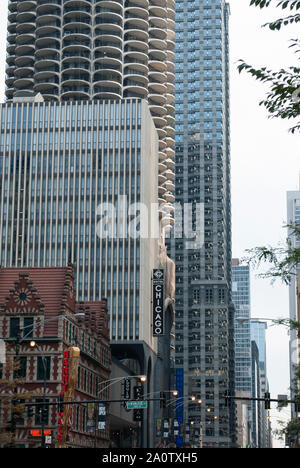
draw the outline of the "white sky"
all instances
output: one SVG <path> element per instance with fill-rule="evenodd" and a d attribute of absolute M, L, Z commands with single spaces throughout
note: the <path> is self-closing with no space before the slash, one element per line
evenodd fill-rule
<path fill-rule="evenodd" d="M 285 232 L 282 227 L 286 221 L 286 191 L 298 189 L 300 166 L 300 138 L 288 133 L 289 121 L 267 120 L 267 112 L 257 104 L 264 97 L 264 87 L 246 74 L 238 75 L 236 63 L 240 58 L 255 66 L 265 66 L 277 69 L 295 64 L 297 59 L 288 48 L 288 39 L 297 37 L 296 27 L 289 27 L 280 32 L 273 32 L 260 26 L 270 20 L 281 16 L 281 10 L 262 10 L 249 6 L 250 0 L 229 0 L 231 7 L 230 32 L 231 54 L 231 128 L 232 150 L 232 201 L 233 223 L 233 257 L 244 257 L 245 249 L 268 244 L 275 245 L 285 239 Z M 267 332 L 267 341 L 268 375 L 272 397 L 289 392 L 289 380 L 288 336 L 285 327 L 270 327 Z M 252 317 L 288 318 L 288 288 L 278 283 L 271 287 L 269 280 L 257 279 L 253 272 L 251 289 L 252 295 Z M 4 91 L 6 35 L 7 1 L 1 0 L 0 9 L 0 101 L 4 100 Z M 286 409 L 284 415 L 278 415 L 274 409 L 271 413 L 274 427 L 277 419 L 286 419 L 289 414 Z M 281 446 L 278 441 L 274 446 Z"/>

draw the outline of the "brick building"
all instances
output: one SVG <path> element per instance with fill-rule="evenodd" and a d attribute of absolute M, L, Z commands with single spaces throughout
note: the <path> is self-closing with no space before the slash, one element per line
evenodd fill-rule
<path fill-rule="evenodd" d="M 74 399 L 80 401 L 97 399 L 99 385 L 110 378 L 110 368 L 111 364 L 106 300 L 100 301 L 77 302 L 74 286 L 73 266 L 66 267 L 42 268 L 0 268 L 0 338 L 5 339 L 7 358 L 15 359 L 16 353 L 16 338 L 18 330 L 21 330 L 21 342 L 19 346 L 19 374 L 23 381 L 18 386 L 17 391 L 22 401 L 22 394 L 29 391 L 31 395 L 31 401 L 38 403 L 44 398 L 50 402 L 56 401 L 63 388 L 63 355 L 73 346 L 80 348 L 80 355 Z M 109 443 L 109 419 L 107 418 L 106 428 L 95 432 L 91 426 L 94 405 L 73 405 L 70 418 L 67 442 L 67 447 L 107 447 Z M 32 418 L 25 411 L 23 420 L 18 421 L 16 429 L 16 444 L 20 447 L 39 447 L 42 439 L 35 436 L 41 428 L 41 415 L 37 408 Z M 51 436 L 50 447 L 57 447 L 57 442 L 59 418 L 57 405 L 49 406 L 48 414 L 44 415 L 46 420 L 45 427 Z M 2 408 L 0 415 L 0 426 L 11 417 L 7 408 Z M 8 377 L 13 381 L 13 371 L 5 365 L 1 370 L 2 378 Z M 108 399 L 108 389 L 101 394 L 101 398 Z M 29 346 L 32 339 L 37 345 L 33 348 Z M 80 317 L 74 314 L 85 314 Z"/>

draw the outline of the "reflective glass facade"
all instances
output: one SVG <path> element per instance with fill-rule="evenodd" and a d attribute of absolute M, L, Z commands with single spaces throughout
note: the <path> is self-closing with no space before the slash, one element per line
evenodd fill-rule
<path fill-rule="evenodd" d="M 250 318 L 251 314 L 250 293 L 250 269 L 248 265 L 244 266 L 238 264 L 233 266 L 232 270 L 233 274 L 233 300 L 235 307 L 235 314 L 236 318 L 235 323 L 235 386 L 236 390 L 251 393 L 251 341 Z"/>

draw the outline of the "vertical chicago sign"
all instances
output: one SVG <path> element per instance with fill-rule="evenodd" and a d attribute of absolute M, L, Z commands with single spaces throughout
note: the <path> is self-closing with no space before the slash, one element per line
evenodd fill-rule
<path fill-rule="evenodd" d="M 163 269 L 153 269 L 153 296 L 152 300 L 153 312 L 153 336 L 164 336 L 164 302 L 165 290 L 164 292 L 165 286 L 165 273 Z"/>

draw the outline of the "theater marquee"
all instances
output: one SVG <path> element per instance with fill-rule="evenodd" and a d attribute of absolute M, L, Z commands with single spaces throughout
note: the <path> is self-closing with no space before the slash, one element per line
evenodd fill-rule
<path fill-rule="evenodd" d="M 163 269 L 153 269 L 153 296 L 152 300 L 153 306 L 153 336 L 155 337 L 164 335 L 164 302 L 165 296 L 164 292 L 165 284 L 165 274 Z"/>

